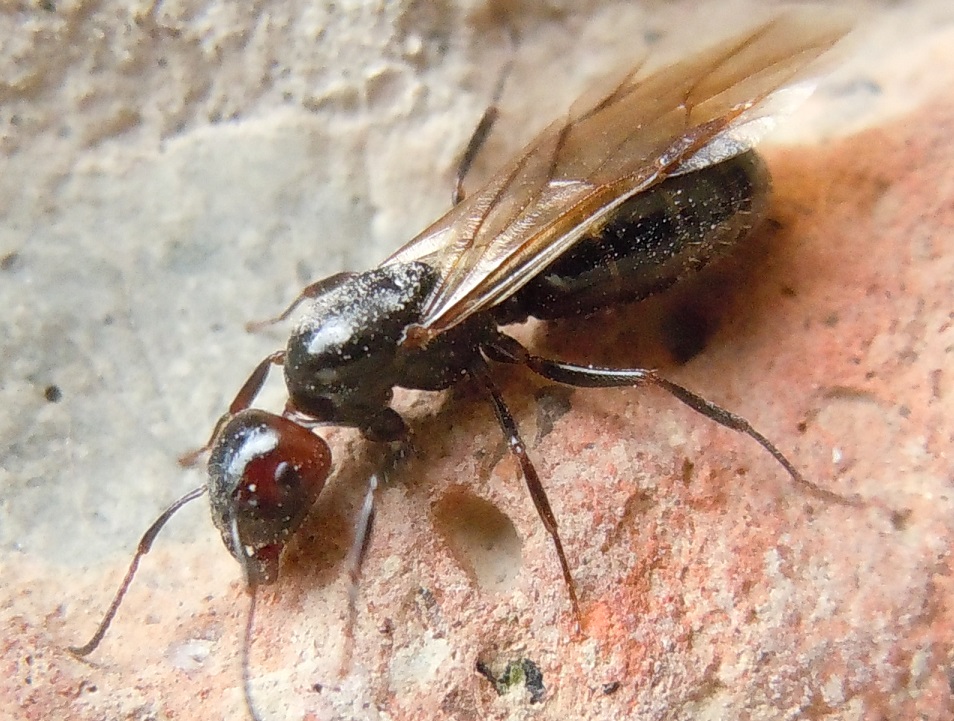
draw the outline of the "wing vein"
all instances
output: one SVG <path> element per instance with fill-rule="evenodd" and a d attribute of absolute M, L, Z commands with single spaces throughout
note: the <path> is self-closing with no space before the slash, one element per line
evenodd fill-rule
<path fill-rule="evenodd" d="M 477 190 L 391 257 L 385 264 L 419 261 L 431 264 L 441 278 L 426 304 L 418 336 L 423 343 L 474 314 L 488 310 L 512 295 L 589 233 L 596 231 L 624 201 L 671 175 L 687 173 L 721 162 L 748 150 L 774 125 L 774 114 L 790 111 L 810 90 L 807 84 L 792 85 L 795 79 L 807 73 L 815 59 L 834 45 L 851 27 L 844 14 L 833 13 L 826 18 L 817 10 L 792 11 L 756 26 L 681 62 L 649 72 L 639 63 L 602 97 L 578 110 L 575 105 L 565 122 L 550 125 L 482 188 Z"/>

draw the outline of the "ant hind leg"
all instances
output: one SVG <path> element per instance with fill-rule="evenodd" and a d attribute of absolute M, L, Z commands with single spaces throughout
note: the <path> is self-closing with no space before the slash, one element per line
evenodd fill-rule
<path fill-rule="evenodd" d="M 586 388 L 599 388 L 650 385 L 663 390 L 696 412 L 727 428 L 752 438 L 781 465 L 796 485 L 811 495 L 828 502 L 846 506 L 859 507 L 865 505 L 862 499 L 855 494 L 842 495 L 824 488 L 805 478 L 784 454 L 745 419 L 711 402 L 686 388 L 659 376 L 655 371 L 647 369 L 621 369 L 584 366 L 543 358 L 532 354 L 515 339 L 501 334 L 492 344 L 483 348 L 489 359 L 501 362 L 524 365 L 538 375 L 561 384 Z"/>

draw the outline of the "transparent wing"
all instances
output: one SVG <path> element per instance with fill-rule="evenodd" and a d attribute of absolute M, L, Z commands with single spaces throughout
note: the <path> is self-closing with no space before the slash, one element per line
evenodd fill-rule
<path fill-rule="evenodd" d="M 751 148 L 774 124 L 775 117 L 788 111 L 810 93 L 814 84 L 804 79 L 813 62 L 847 33 L 850 24 L 843 17 L 810 12 L 784 14 L 686 60 L 648 74 L 636 67 L 610 94 L 597 103 L 571 111 L 570 118 L 551 125 L 485 185 L 385 261 L 389 264 L 423 260 L 437 269 L 442 279 L 427 302 L 417 337 L 423 341 L 508 298 L 585 235 L 595 232 L 622 202 L 670 176 L 689 172 L 726 160 Z"/>

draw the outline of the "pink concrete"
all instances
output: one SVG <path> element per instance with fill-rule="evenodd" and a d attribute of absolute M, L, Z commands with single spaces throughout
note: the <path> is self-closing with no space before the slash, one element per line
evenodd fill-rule
<path fill-rule="evenodd" d="M 350 542 L 351 517 L 372 459 L 349 433 L 330 434 L 340 473 L 287 560 L 283 583 L 263 596 L 252 655 L 257 699 L 266 718 L 510 719 L 711 718 L 941 719 L 954 717 L 954 627 L 951 351 L 954 346 L 954 105 L 941 102 L 878 128 L 822 146 L 769 152 L 777 190 L 772 225 L 739 256 L 668 298 L 548 331 L 541 326 L 525 331 L 536 347 L 553 355 L 606 364 L 647 364 L 749 419 L 819 485 L 870 501 L 865 508 L 838 507 L 800 493 L 760 448 L 648 390 L 576 391 L 548 434 L 533 396 L 547 385 L 515 372 L 500 376 L 553 502 L 579 587 L 585 619 L 584 635 L 574 639 L 566 594 L 552 548 L 485 404 L 471 392 L 455 393 L 439 404 L 423 394 L 403 395 L 416 431 L 418 453 L 381 497 L 378 524 L 362 583 L 353 661 L 340 678 L 346 610 L 342 559 Z M 237 657 L 246 601 L 234 566 L 221 546 L 157 546 L 102 648 L 85 664 L 63 651 L 90 631 L 124 569 L 119 565 L 81 574 L 15 557 L 4 559 L 0 629 L 0 717 L 30 719 L 240 718 Z M 681 368 L 669 361 L 657 327 L 689 304 L 714 325 L 705 350 Z M 541 669 L 547 697 L 539 705 L 520 689 L 501 697 L 473 669 L 480 659 L 496 670 L 518 658 L 530 658 Z M 514 525 L 518 545 L 499 520 L 461 519 L 470 530 L 450 541 L 455 521 L 441 500 L 448 493 L 485 499 Z M 469 563 L 500 570 L 493 591 Z M 71 590 L 67 617 L 57 603 Z"/>

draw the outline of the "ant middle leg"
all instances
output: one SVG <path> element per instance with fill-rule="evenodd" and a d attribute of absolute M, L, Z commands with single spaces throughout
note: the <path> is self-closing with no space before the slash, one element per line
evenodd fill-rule
<path fill-rule="evenodd" d="M 568 591 L 574 617 L 577 634 L 582 630 L 582 617 L 575 585 L 559 533 L 556 519 L 545 491 L 520 435 L 516 422 L 505 403 L 499 390 L 492 380 L 486 362 L 481 359 L 473 364 L 469 373 L 485 390 L 493 403 L 495 414 L 507 441 L 510 452 L 518 462 L 528 489 L 537 511 L 554 544 Z"/>
<path fill-rule="evenodd" d="M 485 109 L 459 159 L 452 196 L 452 206 L 456 206 L 464 199 L 465 195 L 463 184 L 473 164 L 488 138 L 493 127 L 499 116 L 499 104 L 505 85 L 513 66 L 513 61 L 511 57 L 502 69 L 489 106 Z M 510 42 L 515 42 L 512 34 Z"/>
<path fill-rule="evenodd" d="M 353 278 L 355 274 L 351 272 L 339 272 L 309 285 L 302 289 L 296 298 L 277 316 L 259 321 L 251 321 L 245 324 L 246 331 L 250 333 L 257 332 L 265 328 L 283 321 L 287 319 L 301 303 L 308 299 L 314 298 Z"/>

